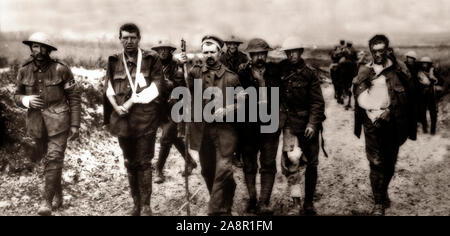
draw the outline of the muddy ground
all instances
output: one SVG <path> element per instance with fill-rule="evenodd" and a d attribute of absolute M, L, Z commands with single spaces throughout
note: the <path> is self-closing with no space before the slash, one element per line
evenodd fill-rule
<path fill-rule="evenodd" d="M 83 136 L 80 141 L 70 143 L 66 155 L 66 163 L 64 169 L 64 208 L 54 215 L 126 215 L 132 204 L 120 149 L 115 138 L 109 135 L 101 126 L 91 127 L 84 125 L 81 130 Z M 328 83 L 322 86 L 326 102 L 326 111 L 327 119 L 324 124 L 324 132 L 327 150 L 330 157 L 326 158 L 320 153 L 319 176 L 316 197 L 316 207 L 320 215 L 366 215 L 370 212 L 372 205 L 371 193 L 368 176 L 369 172 L 369 165 L 364 152 L 364 140 L 357 139 L 353 134 L 353 111 L 347 111 L 333 99 L 333 89 Z M 450 108 L 447 101 L 441 107 L 437 136 L 419 133 L 417 142 L 409 141 L 401 147 L 397 169 L 389 191 L 393 206 L 385 214 L 390 215 L 450 215 L 450 130 L 449 118 Z M 39 205 L 42 171 L 42 166 L 38 163 L 32 171 L 23 171 L 14 174 L 6 168 L 0 175 L 0 215 L 35 215 Z M 184 179 L 180 176 L 185 164 L 179 154 L 173 147 L 164 172 L 167 176 L 165 184 L 153 184 L 152 208 L 155 215 L 186 215 L 185 209 L 181 208 L 185 202 Z M 190 178 L 190 193 L 194 194 L 191 206 L 192 215 L 207 215 L 208 193 L 198 167 Z M 276 215 L 285 215 L 292 203 L 286 191 L 286 178 L 278 171 L 271 201 Z M 245 215 L 244 211 L 248 196 L 243 179 L 242 169 L 234 168 L 237 185 L 233 209 L 233 215 Z M 90 124 L 101 118 L 101 106 L 94 106 L 83 113 L 84 122 Z M 0 152 L 1 156 L 25 158 L 22 151 L 13 152 L 9 149 L 2 148 Z M 155 157 L 160 151 L 157 142 Z"/>

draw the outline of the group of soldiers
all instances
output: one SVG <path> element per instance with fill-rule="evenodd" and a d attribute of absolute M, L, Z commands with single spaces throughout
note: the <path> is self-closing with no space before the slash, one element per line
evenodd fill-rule
<path fill-rule="evenodd" d="M 436 69 L 431 58 L 427 56 L 421 57 L 419 60 L 415 51 L 410 51 L 405 54 L 405 64 L 407 67 L 415 84 L 415 108 L 417 112 L 417 120 L 422 126 L 423 133 L 428 133 L 427 110 L 428 112 L 431 120 L 430 133 L 433 136 L 436 132 L 437 114 L 438 114 L 437 103 L 439 96 L 442 95 L 443 87 L 443 80 L 438 69 Z"/>
<path fill-rule="evenodd" d="M 315 215 L 314 198 L 318 177 L 318 168 L 322 123 L 325 119 L 325 105 L 318 76 L 302 59 L 304 48 L 300 39 L 293 37 L 286 39 L 282 48 L 288 58 L 278 63 L 268 62 L 268 52 L 273 50 L 265 40 L 258 38 L 250 39 L 244 52 L 239 51 L 240 40 L 234 37 L 224 41 L 218 37 L 209 35 L 202 38 L 201 47 L 204 63 L 186 70 L 187 55 L 183 51 L 178 61 L 174 59 L 173 54 L 177 47 L 163 40 L 159 42 L 149 51 L 140 49 L 141 32 L 135 24 L 129 23 L 120 27 L 118 35 L 124 51 L 108 58 L 104 97 L 104 121 L 112 135 L 117 137 L 123 153 L 133 205 L 130 214 L 135 216 L 152 214 L 151 206 L 152 184 L 152 159 L 154 155 L 157 129 L 162 127 L 161 147 L 156 169 L 156 183 L 165 182 L 163 169 L 172 144 L 176 147 L 186 161 L 185 176 L 189 176 L 199 160 L 202 175 L 210 195 L 207 214 L 213 216 L 231 215 L 236 184 L 233 175 L 233 158 L 241 156 L 248 195 L 247 212 L 260 215 L 274 214 L 270 200 L 277 170 L 276 158 L 280 135 L 283 137 L 281 169 L 288 179 L 289 192 L 294 205 L 288 214 L 295 215 Z M 414 86 L 409 72 L 388 56 L 389 40 L 383 35 L 376 35 L 368 43 L 373 59 L 371 63 L 360 66 L 353 83 L 353 93 L 356 101 L 355 114 L 355 134 L 359 137 L 363 126 L 365 131 L 366 151 L 371 168 L 370 179 L 374 197 L 373 215 L 383 215 L 390 202 L 387 190 L 394 171 L 399 148 L 407 138 L 416 139 L 416 128 L 412 114 L 410 89 Z M 32 57 L 19 71 L 15 99 L 18 105 L 28 109 L 27 118 L 28 131 L 36 139 L 36 148 L 45 160 L 45 183 L 39 215 L 51 215 L 52 210 L 62 206 L 61 174 L 67 140 L 78 138 L 80 122 L 80 93 L 69 68 L 61 62 L 50 57 L 50 52 L 57 49 L 44 33 L 36 33 L 23 43 L 30 46 Z M 178 101 L 170 96 L 173 89 L 180 86 L 189 88 L 193 95 L 194 79 L 201 79 L 203 91 L 211 87 L 216 87 L 225 94 L 224 101 L 228 101 L 225 90 L 230 87 L 257 88 L 279 88 L 280 121 L 277 131 L 272 133 L 262 133 L 260 127 L 266 123 L 262 120 L 239 122 L 199 122 L 185 123 L 190 135 L 183 138 L 180 134 L 180 125 L 173 120 L 170 109 Z M 234 97 L 234 104 L 214 110 L 214 115 L 225 117 L 235 108 L 249 110 L 248 106 L 241 108 Z M 271 106 L 275 102 L 272 95 L 258 93 L 258 104 Z M 261 191 L 257 194 L 256 177 L 259 170 Z M 203 99 L 203 107 L 209 100 Z"/>

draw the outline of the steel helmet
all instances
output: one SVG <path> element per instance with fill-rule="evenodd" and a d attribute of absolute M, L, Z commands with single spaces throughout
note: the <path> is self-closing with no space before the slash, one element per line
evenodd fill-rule
<path fill-rule="evenodd" d="M 226 43 L 234 43 L 241 44 L 244 42 L 233 35 L 231 35 L 231 36 L 223 41 Z"/>
<path fill-rule="evenodd" d="M 169 48 L 173 51 L 175 51 L 177 49 L 175 45 L 173 44 L 168 40 L 159 40 L 156 45 L 151 48 L 154 50 L 161 48 Z"/>
<path fill-rule="evenodd" d="M 305 47 L 304 43 L 303 45 L 301 39 L 297 37 L 289 37 L 283 42 L 281 50 L 285 51 L 297 49 L 304 49 Z"/>
<path fill-rule="evenodd" d="M 55 45 L 54 43 L 46 33 L 40 32 L 36 32 L 29 36 L 28 40 L 24 40 L 23 43 L 30 46 L 33 44 L 31 43 L 38 43 L 43 45 L 46 46 L 52 50 L 56 51 L 58 49 L 53 45 Z"/>
<path fill-rule="evenodd" d="M 424 63 L 432 63 L 432 61 L 430 57 L 422 57 L 419 61 L 419 62 Z"/>
<path fill-rule="evenodd" d="M 417 59 L 417 55 L 415 51 L 408 51 L 405 55 L 405 57 L 409 57 L 415 59 Z"/>
<path fill-rule="evenodd" d="M 267 52 L 272 50 L 272 49 L 265 40 L 258 38 L 253 38 L 255 39 L 251 39 L 248 44 L 246 50 L 248 53 L 263 52 Z"/>

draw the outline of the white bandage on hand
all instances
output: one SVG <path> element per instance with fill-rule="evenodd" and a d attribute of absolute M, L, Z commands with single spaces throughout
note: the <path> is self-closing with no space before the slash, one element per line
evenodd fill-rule
<path fill-rule="evenodd" d="M 30 108 L 30 96 L 24 96 L 21 101 L 22 101 L 22 103 L 26 108 Z"/>
<path fill-rule="evenodd" d="M 109 96 L 114 96 L 115 94 L 115 92 L 110 81 L 108 81 L 107 87 L 106 94 L 109 98 Z"/>

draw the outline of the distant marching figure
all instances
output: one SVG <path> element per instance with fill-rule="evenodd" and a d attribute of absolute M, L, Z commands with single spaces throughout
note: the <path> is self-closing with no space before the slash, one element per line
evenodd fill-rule
<path fill-rule="evenodd" d="M 71 71 L 65 64 L 50 57 L 50 53 L 57 50 L 50 38 L 44 33 L 39 32 L 31 35 L 28 40 L 22 42 L 30 47 L 32 58 L 25 63 L 19 70 L 17 80 L 17 87 L 14 98 L 17 105 L 28 109 L 27 114 L 27 128 L 28 132 L 34 139 L 34 150 L 38 160 L 44 157 L 44 174 L 45 182 L 41 205 L 38 211 L 38 215 L 47 216 L 52 214 L 52 201 L 55 200 L 54 208 L 59 208 L 63 205 L 62 178 L 62 171 L 65 151 L 68 139 L 73 140 L 78 138 L 79 134 L 81 107 L 81 102 L 80 93 Z"/>
<path fill-rule="evenodd" d="M 438 113 L 436 101 L 436 92 L 435 85 L 441 84 L 441 80 L 438 74 L 433 66 L 433 63 L 430 57 L 422 57 L 418 62 L 419 64 L 417 77 L 419 82 L 419 88 L 418 86 L 420 100 L 419 103 L 419 120 L 422 125 L 423 130 L 424 134 L 428 132 L 427 111 L 429 111 L 431 120 L 431 124 L 430 131 L 431 135 L 434 135 L 436 131 L 437 113 Z"/>

